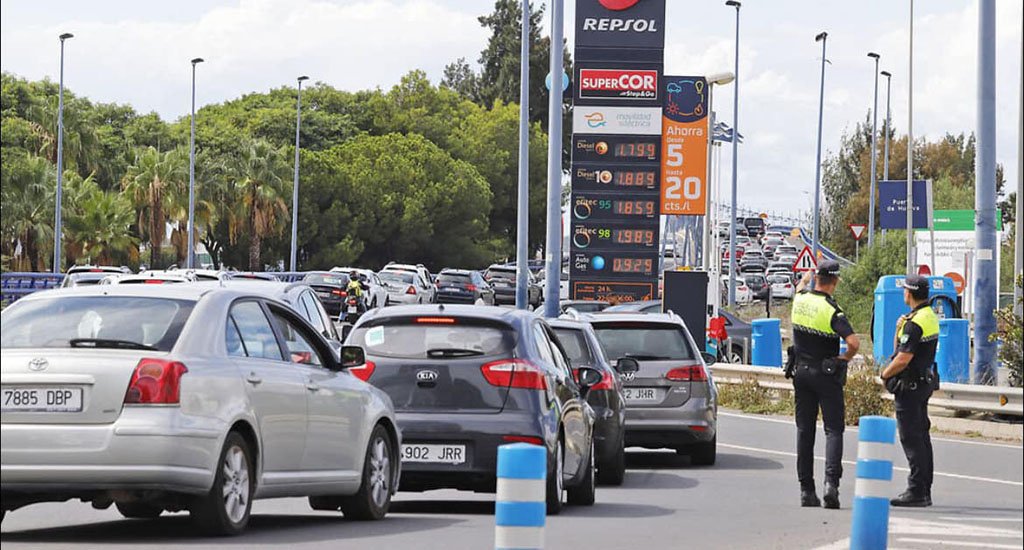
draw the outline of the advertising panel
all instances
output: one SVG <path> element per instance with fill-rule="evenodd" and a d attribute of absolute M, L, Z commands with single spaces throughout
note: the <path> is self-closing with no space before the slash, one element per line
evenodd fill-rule
<path fill-rule="evenodd" d="M 573 133 L 578 134 L 661 135 L 661 107 L 579 106 L 575 106 L 573 116 Z"/>
<path fill-rule="evenodd" d="M 661 215 L 704 215 L 706 211 L 706 200 L 707 184 L 705 180 L 708 154 L 708 86 L 705 77 L 664 76 L 663 80 L 664 98 L 662 126 Z"/>
<path fill-rule="evenodd" d="M 575 45 L 577 49 L 594 48 L 624 49 L 633 48 L 663 50 L 664 44 L 665 0 L 576 0 Z"/>

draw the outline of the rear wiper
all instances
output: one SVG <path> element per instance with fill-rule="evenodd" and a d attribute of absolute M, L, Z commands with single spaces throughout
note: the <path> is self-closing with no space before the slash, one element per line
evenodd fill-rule
<path fill-rule="evenodd" d="M 92 338 L 75 338 L 68 341 L 71 348 L 76 348 L 80 347 L 103 348 L 127 349 L 148 350 L 156 351 L 157 347 L 127 340 Z"/>
<path fill-rule="evenodd" d="M 626 354 L 625 357 L 626 357 L 638 360 L 648 360 L 652 361 L 659 360 L 667 360 L 671 357 L 663 356 L 650 355 L 638 354 Z"/>
<path fill-rule="evenodd" d="M 456 348 L 435 348 L 427 350 L 427 355 L 432 358 L 449 357 L 464 357 L 484 355 L 484 352 L 479 350 Z"/>

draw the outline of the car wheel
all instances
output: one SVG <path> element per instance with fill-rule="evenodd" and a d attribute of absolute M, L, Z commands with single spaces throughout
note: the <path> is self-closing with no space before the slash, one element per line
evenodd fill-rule
<path fill-rule="evenodd" d="M 164 510 L 160 507 L 146 502 L 117 502 L 115 505 L 123 517 L 131 519 L 153 519 L 159 517 Z"/>
<path fill-rule="evenodd" d="M 711 466 L 715 464 L 717 452 L 717 434 L 711 441 L 695 444 L 691 452 L 691 464 L 697 466 Z"/>
<path fill-rule="evenodd" d="M 378 424 L 371 434 L 365 455 L 361 487 L 355 495 L 342 499 L 341 509 L 347 519 L 364 521 L 383 519 L 388 511 L 393 493 L 394 471 L 392 464 L 394 452 L 390 438 L 384 426 Z"/>
<path fill-rule="evenodd" d="M 202 530 L 212 535 L 237 535 L 244 530 L 249 520 L 252 502 L 251 498 L 255 491 L 255 478 L 253 468 L 252 452 L 244 439 L 237 432 L 230 432 L 227 437 L 221 453 L 212 488 L 206 495 L 199 498 L 190 510 L 190 515 Z"/>
<path fill-rule="evenodd" d="M 553 467 L 548 474 L 546 497 L 546 507 L 547 515 L 558 515 L 562 511 L 563 505 L 563 492 L 564 494 L 563 479 L 564 460 L 563 451 L 563 444 L 560 439 L 556 448 Z"/>
<path fill-rule="evenodd" d="M 614 455 L 599 465 L 597 472 L 599 482 L 605 485 L 620 486 L 623 484 L 626 470 L 626 466 L 624 442 L 624 437 L 621 437 L 619 445 Z"/>
<path fill-rule="evenodd" d="M 743 349 L 738 346 L 732 346 L 730 354 L 728 358 L 728 362 L 734 364 L 743 364 Z"/>
<path fill-rule="evenodd" d="M 579 485 L 568 488 L 568 503 L 575 505 L 591 506 L 595 503 L 596 497 L 595 469 L 595 447 L 592 439 L 588 462 L 584 476 Z"/>

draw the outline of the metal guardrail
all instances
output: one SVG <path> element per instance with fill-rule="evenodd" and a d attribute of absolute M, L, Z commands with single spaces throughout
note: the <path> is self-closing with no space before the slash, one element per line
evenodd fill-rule
<path fill-rule="evenodd" d="M 58 288 L 63 280 L 64 274 L 25 272 L 7 272 L 0 275 L 0 302 L 7 305 L 26 295 L 37 291 Z"/>
<path fill-rule="evenodd" d="M 1019 388 L 948 383 L 940 383 L 940 389 L 932 395 L 928 405 L 958 411 L 979 412 L 1024 417 L 1024 388 Z M 715 382 L 725 384 L 738 384 L 750 379 L 754 380 L 762 387 L 779 390 L 792 390 L 792 383 L 785 378 L 782 368 L 719 363 L 710 366 Z M 881 379 L 876 377 L 880 392 L 889 400 L 893 397 L 884 388 Z"/>

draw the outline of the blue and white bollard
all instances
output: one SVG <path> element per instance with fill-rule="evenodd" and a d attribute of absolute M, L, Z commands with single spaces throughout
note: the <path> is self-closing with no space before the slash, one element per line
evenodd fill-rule
<path fill-rule="evenodd" d="M 893 475 L 893 466 L 892 457 L 897 428 L 896 421 L 892 418 L 877 416 L 862 416 L 859 422 L 859 439 L 854 500 L 851 529 L 850 550 L 884 550 L 887 546 L 890 483 Z"/>
<path fill-rule="evenodd" d="M 546 518 L 546 490 L 547 452 L 544 447 L 525 443 L 517 443 L 499 446 L 497 464 L 497 487 L 495 507 L 496 528 L 495 533 L 495 550 L 541 550 L 544 546 L 544 530 Z"/>

